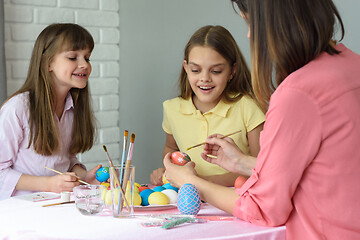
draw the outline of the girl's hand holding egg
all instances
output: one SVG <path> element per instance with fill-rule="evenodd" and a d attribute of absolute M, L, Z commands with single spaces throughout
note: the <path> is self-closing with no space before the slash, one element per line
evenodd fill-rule
<path fill-rule="evenodd" d="M 175 164 L 171 163 L 170 153 L 169 153 L 165 155 L 163 162 L 166 169 L 166 176 L 167 180 L 172 184 L 170 185 L 177 186 L 175 187 L 181 186 L 186 183 L 191 182 L 190 179 L 192 176 L 197 175 L 197 174 L 194 168 L 195 167 L 195 163 L 191 161 L 190 161 L 186 164 L 183 166 L 178 166 Z"/>

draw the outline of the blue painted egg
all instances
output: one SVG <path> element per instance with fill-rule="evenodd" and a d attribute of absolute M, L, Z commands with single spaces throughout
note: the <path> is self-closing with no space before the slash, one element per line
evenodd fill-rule
<path fill-rule="evenodd" d="M 140 195 L 142 200 L 141 203 L 142 206 L 148 206 L 149 204 L 148 199 L 150 194 L 154 192 L 152 189 L 146 189 L 142 191 L 141 190 Z"/>
<path fill-rule="evenodd" d="M 166 189 L 167 188 L 165 188 L 162 186 L 157 186 L 153 188 L 153 191 L 158 192 L 160 192 Z"/>
<path fill-rule="evenodd" d="M 162 187 L 164 187 L 166 189 L 172 189 L 176 191 L 177 193 L 179 189 L 173 186 L 169 183 L 164 184 Z"/>
<path fill-rule="evenodd" d="M 201 202 L 199 193 L 195 186 L 191 184 L 184 184 L 180 189 L 178 194 L 177 205 L 179 211 L 183 214 L 192 215 L 196 215 L 199 211 L 201 206 Z"/>
<path fill-rule="evenodd" d="M 106 182 L 109 178 L 110 177 L 109 172 L 109 168 L 107 167 L 100 167 L 102 168 L 98 169 L 95 175 L 95 178 L 100 182 Z"/>

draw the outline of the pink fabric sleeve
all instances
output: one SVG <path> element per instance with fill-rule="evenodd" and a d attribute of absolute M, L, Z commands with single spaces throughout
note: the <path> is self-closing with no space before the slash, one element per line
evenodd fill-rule
<path fill-rule="evenodd" d="M 299 186 L 299 182 L 304 172 L 313 159 L 319 148 L 321 140 L 321 119 L 319 115 L 318 109 L 310 97 L 294 89 L 284 88 L 279 88 L 272 96 L 270 107 L 267 113 L 264 129 L 261 134 L 260 140 L 261 150 L 259 154 L 256 166 L 253 170 L 251 177 L 237 192 L 240 197 L 236 202 L 236 206 L 234 209 L 234 215 L 242 219 L 259 225 L 272 226 L 284 225 L 293 208 L 292 202 L 292 198 L 295 191 Z"/>
<path fill-rule="evenodd" d="M 69 160 L 70 158 L 70 164 L 68 172 L 69 171 L 76 165 L 77 165 L 81 166 L 84 170 L 87 170 L 86 166 L 80 162 L 76 156 L 77 155 L 70 155 Z"/>
<path fill-rule="evenodd" d="M 18 114 L 17 109 L 12 102 L 9 101 L 7 104 L 2 107 L 0 114 L 0 199 L 9 198 L 13 192 L 18 181 L 22 173 L 19 172 L 12 169 L 12 165 L 14 164 L 15 158 L 19 149 L 19 146 L 23 139 L 23 135 L 22 122 L 25 117 Z"/>

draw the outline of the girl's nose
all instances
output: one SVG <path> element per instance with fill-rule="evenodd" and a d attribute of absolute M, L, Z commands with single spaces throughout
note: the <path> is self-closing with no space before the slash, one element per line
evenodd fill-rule
<path fill-rule="evenodd" d="M 200 81 L 204 82 L 208 82 L 211 81 L 210 78 L 209 73 L 204 71 L 204 73 L 203 71 L 200 77 Z"/>
<path fill-rule="evenodd" d="M 81 59 L 79 62 L 79 64 L 78 64 L 80 68 L 88 68 L 88 67 L 90 63 L 85 59 Z"/>

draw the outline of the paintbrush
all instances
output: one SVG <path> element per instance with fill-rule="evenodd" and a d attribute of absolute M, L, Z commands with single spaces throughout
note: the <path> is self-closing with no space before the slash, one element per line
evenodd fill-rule
<path fill-rule="evenodd" d="M 118 187 L 122 188 L 122 184 L 121 184 L 123 180 L 124 169 L 126 153 L 126 150 L 128 138 L 128 130 L 125 130 L 124 132 L 123 143 L 123 147 L 122 158 L 120 170 L 120 186 Z M 123 193 L 119 192 L 119 197 L 118 199 L 120 200 L 118 204 L 118 215 L 120 211 L 120 207 L 121 209 L 123 208 L 119 206 L 122 204 L 121 198 L 122 200 L 121 195 Z M 122 192 L 124 191 L 123 189 Z M 124 197 L 125 199 L 125 194 Z"/>
<path fill-rule="evenodd" d="M 108 160 L 111 167 L 112 168 L 110 168 L 115 179 L 116 184 L 119 188 L 120 189 L 119 193 L 121 196 L 121 192 L 125 197 L 125 195 L 121 187 L 121 185 L 117 176 L 116 172 L 114 168 L 114 166 L 109 154 L 105 145 L 103 145 L 103 148 L 107 155 Z M 125 199 L 126 202 L 129 207 L 127 200 Z M 130 209 L 128 206 L 128 210 L 130 211 Z M 119 198 L 120 200 L 120 195 Z"/>
<path fill-rule="evenodd" d="M 125 168 L 124 177 L 123 181 L 122 186 L 124 192 L 126 191 L 127 183 L 129 178 L 130 172 L 131 160 L 132 162 L 133 149 L 135 137 L 135 135 L 136 134 L 132 133 L 130 138 L 130 142 L 128 151 L 128 155 Z M 121 203 L 122 205 L 122 201 L 120 201 Z M 120 208 L 122 208 L 121 206 Z"/>
<path fill-rule="evenodd" d="M 43 166 L 46 168 L 61 175 L 65 174 L 63 173 L 58 171 L 50 168 L 46 166 Z M 79 181 L 79 182 L 87 185 L 91 185 L 90 184 L 86 182 L 79 179 L 80 180 L 76 180 Z"/>
<path fill-rule="evenodd" d="M 43 205 L 41 206 L 44 207 L 52 206 L 66 204 L 75 203 L 75 201 L 66 201 L 68 202 L 63 202 L 51 204 Z"/>
<path fill-rule="evenodd" d="M 222 139 L 224 138 L 235 134 L 241 132 L 241 130 L 238 130 L 238 131 L 225 135 L 219 138 Z M 193 148 L 198 147 L 207 143 L 205 142 L 198 144 L 190 147 L 185 150 L 189 150 Z"/>

